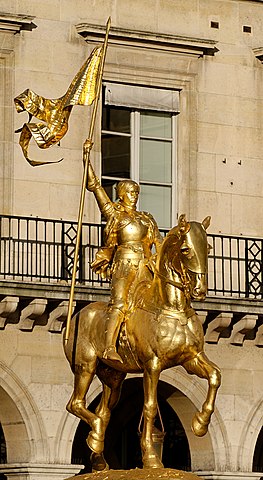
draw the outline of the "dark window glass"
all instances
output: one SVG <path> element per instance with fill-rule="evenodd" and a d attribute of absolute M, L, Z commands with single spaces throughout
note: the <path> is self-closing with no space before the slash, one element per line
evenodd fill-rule
<path fill-rule="evenodd" d="M 112 201 L 116 201 L 117 198 L 116 193 L 116 186 L 118 182 L 117 180 L 102 179 L 102 185 L 109 197 Z"/>
<path fill-rule="evenodd" d="M 102 176 L 111 176 L 123 178 L 130 178 L 130 137 L 126 137 L 106 134 L 102 134 Z"/>
<path fill-rule="evenodd" d="M 102 123 L 102 130 L 112 131 L 124 133 L 130 133 L 130 112 L 128 109 L 120 108 L 109 106 L 103 106 Z"/>

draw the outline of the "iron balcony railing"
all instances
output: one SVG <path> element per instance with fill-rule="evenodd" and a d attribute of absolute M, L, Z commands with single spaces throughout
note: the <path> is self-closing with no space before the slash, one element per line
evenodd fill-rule
<path fill-rule="evenodd" d="M 1 215 L 0 220 L 0 280 L 8 280 L 38 282 L 58 282 L 63 281 L 70 282 L 72 270 L 77 227 L 76 223 L 72 222 L 39 218 Z M 263 239 L 209 234 L 208 237 L 212 250 L 209 256 L 208 292 L 209 296 L 225 296 L 232 297 L 262 299 L 263 295 Z M 108 288 L 108 281 L 102 280 L 92 272 L 90 265 L 98 248 L 102 244 L 103 224 L 83 223 L 76 283 L 91 286 Z"/>

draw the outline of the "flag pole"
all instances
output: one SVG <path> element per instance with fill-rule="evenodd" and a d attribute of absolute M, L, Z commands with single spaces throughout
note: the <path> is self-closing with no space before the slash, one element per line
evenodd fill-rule
<path fill-rule="evenodd" d="M 83 159 L 84 167 L 79 208 L 76 241 L 72 274 L 70 293 L 68 309 L 67 315 L 66 330 L 64 341 L 67 344 L 69 336 L 70 325 L 73 306 L 74 291 L 76 279 L 77 267 L 79 252 L 82 227 L 84 205 L 89 163 L 90 161 L 90 153 L 93 144 L 92 141 L 94 131 L 100 93 L 102 84 L 102 80 L 109 33 L 111 22 L 111 17 L 109 17 L 106 26 L 106 32 L 102 52 L 102 56 L 99 75 L 97 83 L 96 95 L 89 129 L 89 135 L 83 145 Z"/>

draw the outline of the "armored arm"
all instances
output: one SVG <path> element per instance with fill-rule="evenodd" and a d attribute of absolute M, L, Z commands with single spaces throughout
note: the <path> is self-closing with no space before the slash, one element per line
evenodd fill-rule
<path fill-rule="evenodd" d="M 157 254 L 159 250 L 162 242 L 163 240 L 163 238 L 161 234 L 155 221 L 154 222 L 154 241 L 156 249 Z"/>
<path fill-rule="evenodd" d="M 156 222 L 154 218 L 151 214 L 148 213 L 148 218 L 150 219 L 151 227 L 151 231 L 152 243 L 155 245 L 156 253 L 158 253 L 160 247 L 163 240 L 163 238 L 159 230 Z"/>
<path fill-rule="evenodd" d="M 114 212 L 113 202 L 111 201 L 106 192 L 100 183 L 99 179 L 96 175 L 90 162 L 88 168 L 88 172 L 87 189 L 90 191 L 94 193 L 97 203 L 101 212 L 105 217 L 108 220 Z"/>

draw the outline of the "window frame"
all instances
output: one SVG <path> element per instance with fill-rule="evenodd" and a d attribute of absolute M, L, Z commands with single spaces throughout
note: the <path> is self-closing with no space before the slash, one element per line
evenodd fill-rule
<path fill-rule="evenodd" d="M 104 99 L 103 100 L 103 107 L 124 108 L 130 110 L 130 133 L 120 132 L 113 130 L 106 130 L 101 128 L 101 136 L 106 135 L 113 135 L 126 137 L 130 137 L 130 178 L 141 185 L 148 185 L 170 187 L 171 191 L 170 217 L 170 225 L 159 225 L 162 230 L 170 229 L 176 223 L 177 217 L 178 194 L 177 181 L 177 141 L 178 137 L 177 132 L 177 121 L 178 111 L 174 112 L 170 111 L 168 112 L 157 110 L 153 108 L 137 109 L 132 107 L 117 105 L 105 104 Z M 140 181 L 140 142 L 142 138 L 164 141 L 171 143 L 171 182 L 157 182 L 144 180 Z M 167 138 L 147 136 L 140 134 L 140 116 L 142 112 L 157 113 L 167 113 L 171 115 L 171 137 Z M 123 178 L 101 174 L 102 181 L 105 180 L 119 181 L 125 179 Z M 141 209 L 139 197 L 138 205 L 138 209 Z"/>

